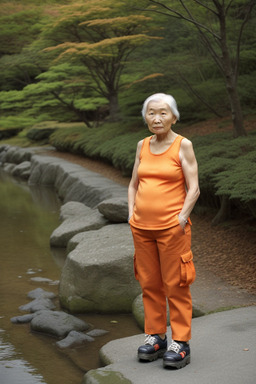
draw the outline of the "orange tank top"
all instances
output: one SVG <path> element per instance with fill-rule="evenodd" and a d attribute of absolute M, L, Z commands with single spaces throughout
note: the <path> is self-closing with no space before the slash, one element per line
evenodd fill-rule
<path fill-rule="evenodd" d="M 164 152 L 160 154 L 152 154 L 150 148 L 150 141 L 152 136 L 145 138 L 142 145 L 140 156 L 140 163 L 138 169 L 138 176 L 139 180 L 138 189 L 136 194 L 134 211 L 129 223 L 133 226 L 141 229 L 154 230 L 160 230 L 172 227 L 179 224 L 178 215 L 183 206 L 186 194 L 185 180 L 179 156 L 180 145 L 183 137 L 178 135 L 168 149 Z"/>

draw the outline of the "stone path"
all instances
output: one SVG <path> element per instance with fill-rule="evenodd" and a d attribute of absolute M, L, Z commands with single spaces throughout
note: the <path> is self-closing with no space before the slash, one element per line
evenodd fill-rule
<path fill-rule="evenodd" d="M 144 342 L 144 335 L 139 335 L 113 341 L 104 346 L 101 351 L 101 358 L 108 365 L 103 368 L 89 371 L 84 377 L 82 384 L 119 384 L 143 384 L 147 383 L 158 384 L 239 384 L 255 384 L 256 370 L 256 321 L 256 306 L 252 307 L 241 308 L 196 318 L 192 320 L 193 337 L 191 344 L 191 363 L 181 370 L 163 369 L 161 359 L 150 363 L 142 363 L 137 361 L 136 356 L 137 347 Z M 171 335 L 168 334 L 170 340 Z"/>

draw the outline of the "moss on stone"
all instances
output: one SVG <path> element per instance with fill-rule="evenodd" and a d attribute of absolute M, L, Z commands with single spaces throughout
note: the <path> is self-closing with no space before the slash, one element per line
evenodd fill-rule
<path fill-rule="evenodd" d="M 85 375 L 83 379 L 82 384 L 132 384 L 132 382 L 124 377 L 120 372 L 114 371 L 107 371 L 103 369 L 99 369 L 95 370 L 91 370 Z"/>

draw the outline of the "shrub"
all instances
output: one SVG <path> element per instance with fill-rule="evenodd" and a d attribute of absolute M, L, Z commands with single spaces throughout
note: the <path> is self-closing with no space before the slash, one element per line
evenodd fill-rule
<path fill-rule="evenodd" d="M 36 129 L 38 128 L 33 128 L 27 132 L 26 137 L 30 139 L 32 141 L 45 141 L 47 142 L 50 136 L 54 131 L 54 129 L 50 128 Z"/>
<path fill-rule="evenodd" d="M 192 139 L 195 149 L 196 156 L 199 166 L 199 175 L 201 194 L 200 200 L 212 205 L 216 205 L 216 196 L 228 196 L 231 204 L 244 210 L 256 217 L 256 147 L 254 143 L 256 142 L 256 132 L 252 132 L 246 137 L 241 137 L 233 139 L 230 134 L 214 134 Z"/>
<path fill-rule="evenodd" d="M 84 155 L 91 158 L 100 159 L 111 164 L 116 168 L 122 170 L 122 173 L 127 176 L 131 175 L 136 151 L 136 143 L 148 134 L 148 131 L 142 129 L 138 131 L 132 132 L 128 127 L 124 125 L 120 127 L 120 123 L 115 123 L 113 124 L 105 124 L 98 128 L 92 129 L 84 127 L 73 127 L 58 129 L 50 138 L 50 143 L 58 149 L 58 150 L 71 152 L 77 154 Z"/>
<path fill-rule="evenodd" d="M 201 195 L 200 194 L 199 204 L 220 208 L 220 203 L 223 196 L 227 196 L 232 207 L 256 217 L 256 151 L 255 142 L 256 131 L 251 133 L 246 137 L 232 138 L 231 133 L 216 133 L 204 136 L 191 137 L 199 166 L 199 176 Z M 137 142 L 143 138 L 150 135 L 147 129 L 141 124 L 140 129 L 135 129 L 124 124 L 116 123 L 112 124 L 108 123 L 94 129 L 90 129 L 84 126 L 74 124 L 71 126 L 58 129 L 50 136 L 50 143 L 55 146 L 58 150 L 70 152 L 105 161 L 113 165 L 115 168 L 120 169 L 125 176 L 131 176 L 136 150 Z"/>

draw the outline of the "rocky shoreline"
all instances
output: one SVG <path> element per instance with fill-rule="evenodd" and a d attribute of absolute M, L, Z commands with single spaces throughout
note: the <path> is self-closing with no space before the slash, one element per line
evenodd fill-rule
<path fill-rule="evenodd" d="M 33 300 L 20 307 L 18 311 L 23 311 L 27 314 L 15 316 L 9 320 L 14 324 L 30 323 L 31 331 L 53 336 L 57 339 L 56 346 L 61 349 L 78 347 L 85 343 L 92 342 L 95 337 L 103 335 L 106 331 L 102 329 L 91 329 L 92 326 L 77 318 L 75 313 L 130 313 L 135 310 L 133 302 L 139 297 L 141 291 L 138 283 L 133 276 L 133 243 L 127 219 L 128 215 L 127 194 L 127 189 L 102 176 L 89 171 L 78 165 L 56 158 L 39 154 L 41 148 L 30 148 L 26 149 L 4 145 L 0 147 L 0 165 L 5 172 L 11 176 L 27 182 L 29 186 L 37 185 L 53 187 L 63 204 L 60 209 L 60 224 L 53 232 L 49 240 L 51 247 L 66 248 L 67 257 L 63 268 L 59 286 L 59 295 L 57 299 L 64 311 L 57 310 L 52 299 L 56 299 L 53 293 L 39 288 L 28 293 L 28 297 Z M 141 307 L 137 308 L 141 318 Z"/>
<path fill-rule="evenodd" d="M 12 176 L 26 181 L 30 185 L 37 185 L 48 186 L 55 190 L 63 204 L 60 210 L 60 224 L 53 232 L 49 240 L 51 247 L 66 248 L 67 257 L 61 275 L 58 299 L 63 309 L 71 313 L 68 320 L 78 320 L 74 314 L 78 313 L 98 312 L 105 313 L 132 313 L 142 331 L 143 330 L 144 314 L 140 287 L 133 275 L 133 243 L 127 219 L 128 210 L 127 205 L 127 188 L 123 187 L 99 174 L 89 171 L 83 167 L 55 157 L 41 154 L 42 148 L 30 148 L 26 149 L 4 145 L 0 149 L 0 165 L 4 171 Z M 88 325 L 80 323 L 78 328 L 74 325 L 59 334 L 62 325 L 67 321 L 65 317 L 66 313 L 55 310 L 50 297 L 45 297 L 45 292 L 36 292 L 40 296 L 35 298 L 35 292 L 29 292 L 29 298 L 34 299 L 26 308 L 20 309 L 31 313 L 10 319 L 13 323 L 30 322 L 32 330 L 54 335 L 59 339 L 56 343 L 59 348 L 75 348 L 85 342 L 91 341 L 94 336 L 100 336 L 104 330 L 96 330 L 96 335 L 88 332 Z M 140 370 L 142 375 L 135 380 L 129 374 L 113 364 L 111 353 L 103 354 L 104 350 L 109 347 L 115 351 L 119 341 L 107 344 L 101 351 L 100 356 L 103 364 L 109 366 L 96 370 L 89 371 L 84 377 L 83 382 L 111 383 L 112 378 L 121 382 L 144 383 L 144 369 Z M 212 306 L 208 299 L 214 295 L 218 283 L 215 276 L 214 287 L 204 284 L 203 280 L 192 286 L 195 296 L 193 311 L 194 324 L 198 324 L 206 317 L 195 318 L 221 306 L 222 301 L 230 303 L 229 296 L 234 294 L 234 289 L 229 287 L 227 296 L 221 284 L 223 300 L 219 299 Z M 131 343 L 133 352 L 143 336 L 139 335 L 120 342 L 125 342 L 127 349 Z M 242 293 L 235 302 L 239 305 L 253 304 L 253 297 L 244 302 Z M 58 317 L 58 325 L 55 331 L 52 325 L 56 323 Z M 135 369 L 133 360 L 128 364 Z M 126 356 L 123 365 L 127 366 Z"/>
<path fill-rule="evenodd" d="M 101 176 L 79 166 L 51 156 L 38 155 L 39 148 L 24 149 L 10 146 L 0 146 L 0 160 L 4 171 L 15 177 L 27 180 L 28 185 L 52 186 L 63 203 L 60 213 L 61 225 L 51 234 L 50 243 L 51 247 L 63 247 L 68 249 L 68 255 L 62 271 L 59 294 L 61 305 L 71 313 L 100 312 L 109 313 L 120 312 L 132 312 L 133 301 L 140 293 L 140 286 L 133 276 L 133 247 L 132 238 L 127 221 L 128 214 L 127 195 L 127 189 Z"/>
<path fill-rule="evenodd" d="M 127 220 L 128 215 L 127 194 L 127 189 L 98 174 L 89 171 L 78 165 L 50 156 L 40 155 L 40 148 L 30 148 L 26 149 L 4 145 L 0 149 L 0 163 L 4 171 L 14 177 L 24 180 L 30 185 L 52 186 L 63 203 L 60 210 L 60 226 L 55 229 L 50 238 L 51 247 L 67 248 L 67 257 L 62 272 L 59 289 L 59 299 L 62 307 L 72 313 L 86 313 L 90 312 L 113 313 L 129 313 L 138 311 L 138 323 L 141 324 L 142 300 L 140 300 L 140 287 L 133 275 L 133 245 L 132 238 Z M 28 322 L 28 316 L 24 315 L 12 320 L 19 322 Z M 39 309 L 49 311 L 53 308 L 44 307 L 40 304 Z M 32 309 L 28 307 L 28 311 L 37 312 Z M 30 319 L 34 318 L 34 314 Z"/>

